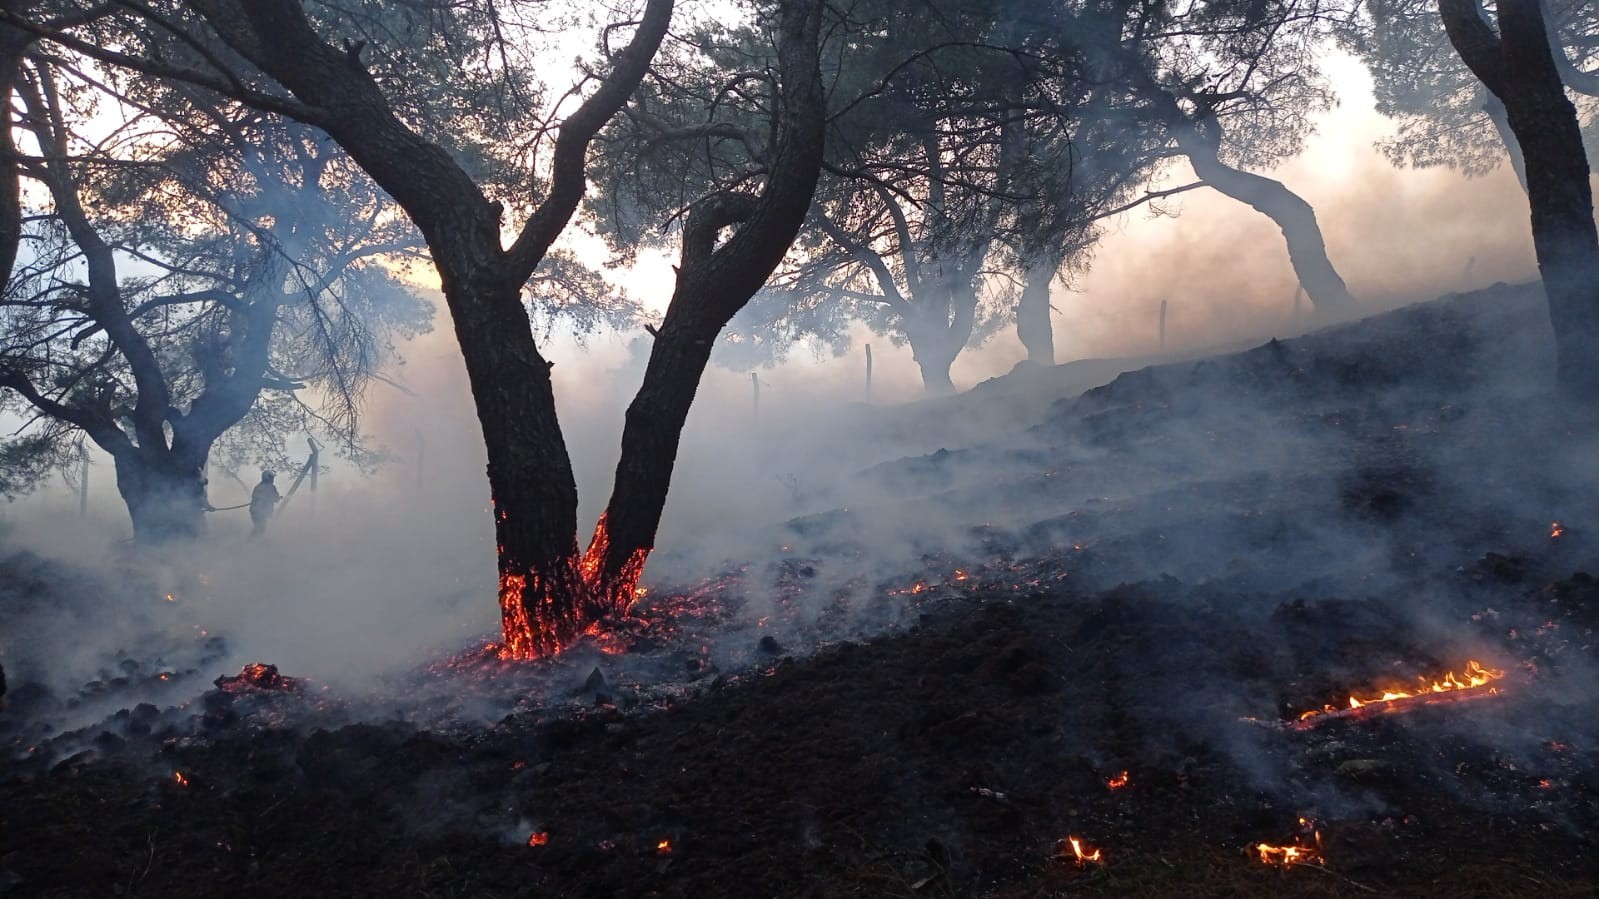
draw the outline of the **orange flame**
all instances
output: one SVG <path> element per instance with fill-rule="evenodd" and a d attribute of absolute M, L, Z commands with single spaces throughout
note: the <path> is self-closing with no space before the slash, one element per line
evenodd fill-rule
<path fill-rule="evenodd" d="M 190 780 L 181 772 L 175 772 L 174 775 L 175 782 L 178 786 L 183 787 L 189 786 Z"/>
<path fill-rule="evenodd" d="M 1085 846 L 1082 840 L 1075 836 L 1069 836 L 1064 843 L 1069 844 L 1073 859 L 1079 864 L 1094 863 L 1101 863 L 1103 856 L 1102 849 L 1091 849 Z M 1060 856 L 1065 857 L 1065 847 L 1061 846 Z"/>
<path fill-rule="evenodd" d="M 1320 852 L 1321 836 L 1313 821 L 1300 817 L 1299 822 L 1301 834 L 1294 844 L 1278 846 L 1262 842 L 1254 846 L 1261 863 L 1286 867 L 1297 864 L 1322 864 L 1323 860 Z M 1306 845 L 1302 837 L 1308 831 L 1315 845 Z"/>
<path fill-rule="evenodd" d="M 1129 771 L 1123 770 L 1120 774 L 1108 780 L 1107 785 L 1108 789 L 1115 790 L 1127 786 L 1130 781 Z"/>
<path fill-rule="evenodd" d="M 1558 538 L 1564 535 L 1566 530 L 1564 526 L 1558 521 L 1551 522 L 1550 538 Z"/>
<path fill-rule="evenodd" d="M 656 854 L 661 855 L 668 855 L 672 853 L 673 849 L 670 839 L 662 839 L 657 843 L 656 850 Z"/>
<path fill-rule="evenodd" d="M 547 845 L 549 841 L 549 833 L 545 831 L 537 831 L 530 834 L 527 841 L 527 845 L 531 847 L 538 847 Z"/>
<path fill-rule="evenodd" d="M 1353 710 L 1418 697 L 1429 697 L 1434 695 L 1478 690 L 1487 686 L 1486 694 L 1497 694 L 1497 688 L 1488 686 L 1491 682 L 1504 678 L 1504 670 L 1483 668 L 1477 660 L 1469 660 L 1463 675 L 1458 676 L 1452 671 L 1437 679 L 1430 681 L 1423 676 L 1416 688 L 1408 690 L 1402 689 L 1386 690 L 1380 696 L 1363 698 L 1351 695 L 1348 700 L 1348 709 Z M 1304 721 L 1326 714 L 1340 712 L 1336 707 L 1326 705 L 1323 709 L 1306 711 L 1300 715 L 1298 720 Z"/>
<path fill-rule="evenodd" d="M 1307 863 L 1320 864 L 1322 860 L 1318 850 L 1312 847 L 1296 846 L 1274 846 L 1264 843 L 1260 843 L 1254 846 L 1262 863 L 1279 865 L 1285 867 L 1297 864 Z"/>

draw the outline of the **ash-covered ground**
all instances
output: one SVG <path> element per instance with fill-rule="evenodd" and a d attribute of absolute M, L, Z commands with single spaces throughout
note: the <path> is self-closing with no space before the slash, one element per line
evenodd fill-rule
<path fill-rule="evenodd" d="M 105 601 L 118 589 L 60 562 L 11 553 L 1 616 L 14 701 L 0 722 L 0 896 L 843 896 L 1593 896 L 1599 760 L 1594 627 L 1599 627 L 1599 415 L 1553 399 L 1548 323 L 1537 288 L 1495 287 L 1227 356 L 1140 370 L 1054 406 L 1031 427 L 846 474 L 808 498 L 818 511 L 775 529 L 776 554 L 742 558 L 677 588 L 655 582 L 628 622 L 555 660 L 505 667 L 476 644 L 364 691 L 323 685 L 312 671 L 239 670 L 226 635 L 174 628 L 152 581 L 148 610 Z M 1302 712 L 1461 671 L 1472 660 L 1498 675 L 1466 700 L 1280 728 Z M 51 659 L 81 622 L 111 614 L 125 639 L 117 654 Z M 969 397 L 908 409 L 892 426 L 915 429 L 984 413 Z M 1318 861 L 1286 867 L 1262 863 L 1256 845 L 1295 846 Z M 1048 389 L 1036 371 L 1008 389 Z M 99 673 L 86 684 L 61 679 L 88 666 Z M 1009 388 L 985 384 L 985 404 Z"/>

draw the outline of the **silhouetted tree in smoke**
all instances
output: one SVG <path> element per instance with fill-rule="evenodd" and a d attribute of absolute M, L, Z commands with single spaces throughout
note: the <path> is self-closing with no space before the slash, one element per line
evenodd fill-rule
<path fill-rule="evenodd" d="M 1159 128 L 1173 148 L 1189 160 L 1200 182 L 1269 216 L 1282 230 L 1296 275 L 1319 310 L 1338 313 L 1354 308 L 1354 300 L 1327 254 L 1313 207 L 1280 182 L 1248 171 L 1245 167 L 1269 164 L 1297 152 L 1310 128 L 1308 116 L 1331 102 L 1316 63 L 1331 20 L 1346 12 L 1336 0 L 1214 0 L 1178 5 L 1111 0 L 1062 0 L 1062 42 L 1085 55 L 1096 82 L 1121 93 L 1123 108 L 1147 126 Z"/>
<path fill-rule="evenodd" d="M 111 456 L 137 539 L 148 542 L 197 535 L 201 526 L 204 469 L 215 445 L 226 436 L 235 453 L 271 458 L 288 431 L 333 430 L 346 448 L 357 451 L 356 406 L 364 382 L 389 349 L 389 334 L 425 328 L 431 309 L 372 260 L 404 253 L 414 239 L 407 227 L 379 222 L 387 203 L 309 128 L 274 122 L 215 98 L 92 72 L 83 57 L 58 49 L 25 56 L 12 74 L 10 116 L 0 134 L 5 157 L 13 166 L 8 214 L 26 222 L 0 303 L 0 393 L 0 404 L 31 416 L 32 423 L 4 454 L 8 486 L 20 490 L 49 468 L 75 464 L 78 435 L 86 435 Z"/>
<path fill-rule="evenodd" d="M 1340 40 L 1366 62 L 1373 79 L 1378 112 L 1397 120 L 1399 133 L 1379 146 L 1394 162 L 1420 167 L 1443 165 L 1474 176 L 1491 170 L 1508 157 L 1524 190 L 1527 186 L 1525 167 L 1502 101 L 1474 75 L 1454 51 L 1441 21 L 1435 0 L 1364 0 L 1360 14 L 1338 29 Z M 1574 92 L 1589 147 L 1599 135 L 1599 7 L 1588 0 L 1549 0 L 1543 5 L 1556 46 L 1555 62 L 1567 87 Z"/>
<path fill-rule="evenodd" d="M 1599 229 L 1595 228 L 1592 191 L 1577 113 L 1567 94 L 1539 0 L 1498 0 L 1496 31 L 1477 0 L 1436 0 L 1451 43 L 1475 75 L 1502 102 L 1525 163 L 1532 232 L 1556 340 L 1558 384 L 1564 394 L 1587 403 L 1599 396 Z"/>

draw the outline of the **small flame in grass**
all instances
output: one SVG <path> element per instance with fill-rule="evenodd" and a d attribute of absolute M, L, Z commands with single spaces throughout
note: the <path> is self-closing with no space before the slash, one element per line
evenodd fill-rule
<path fill-rule="evenodd" d="M 662 839 L 657 843 L 656 850 L 656 855 L 671 855 L 673 848 L 670 839 Z"/>
<path fill-rule="evenodd" d="M 1558 538 L 1564 535 L 1566 531 L 1565 527 L 1558 521 L 1551 522 L 1549 535 L 1551 539 Z"/>
<path fill-rule="evenodd" d="M 1301 817 L 1299 821 L 1300 833 L 1293 844 L 1279 846 L 1262 842 L 1255 845 L 1255 849 L 1261 862 L 1265 864 L 1287 867 L 1297 864 L 1322 864 L 1322 857 L 1320 851 L 1321 835 L 1311 820 Z M 1315 845 L 1308 845 L 1303 837 L 1307 832 Z"/>
<path fill-rule="evenodd" d="M 171 602 L 175 602 L 176 600 L 174 594 L 170 593 L 166 593 L 165 596 L 166 601 Z"/>
<path fill-rule="evenodd" d="M 1058 854 L 1062 859 L 1067 857 L 1066 849 L 1070 849 L 1072 859 L 1079 865 L 1102 862 L 1103 854 L 1101 849 L 1087 847 L 1081 839 L 1075 836 L 1069 836 L 1058 844 Z"/>
<path fill-rule="evenodd" d="M 1112 790 L 1119 789 L 1128 785 L 1130 781 L 1129 771 L 1123 770 L 1120 774 L 1107 780 L 1107 787 Z"/>
<path fill-rule="evenodd" d="M 189 786 L 190 780 L 181 772 L 174 772 L 174 779 L 176 784 L 181 787 L 185 787 Z"/>
<path fill-rule="evenodd" d="M 1545 778 L 1539 780 L 1538 785 L 1540 789 L 1552 789 L 1554 785 L 1550 779 Z"/>
<path fill-rule="evenodd" d="M 549 833 L 546 831 L 535 831 L 530 834 L 527 840 L 527 845 L 531 847 L 539 847 L 547 845 L 549 841 Z"/>
<path fill-rule="evenodd" d="M 1275 846 L 1260 842 L 1255 848 L 1262 863 L 1286 867 L 1296 864 L 1310 863 L 1321 864 L 1319 852 L 1312 847 L 1294 846 Z"/>

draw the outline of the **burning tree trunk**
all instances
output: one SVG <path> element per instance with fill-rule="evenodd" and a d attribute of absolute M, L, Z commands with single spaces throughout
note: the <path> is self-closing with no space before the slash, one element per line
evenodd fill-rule
<path fill-rule="evenodd" d="M 508 249 L 501 244 L 501 205 L 490 201 L 444 147 L 431 142 L 403 123 L 360 57 L 361 45 L 348 43 L 342 51 L 321 38 L 298 0 L 194 0 L 192 5 L 227 44 L 288 89 L 297 101 L 289 104 L 260 94 L 236 94 L 240 99 L 292 115 L 326 130 L 401 206 L 423 234 L 435 262 L 464 359 L 488 457 L 487 473 L 493 497 L 505 655 L 523 658 L 560 649 L 610 604 L 599 597 L 624 594 L 620 577 L 607 584 L 596 561 L 609 543 L 604 518 L 595 532 L 594 551 L 579 557 L 576 536 L 577 489 L 556 413 L 549 363 L 538 352 L 521 299 L 522 287 L 575 212 L 585 190 L 585 157 L 592 137 L 626 101 L 645 74 L 671 20 L 673 0 L 649 0 L 630 44 L 614 55 L 612 72 L 559 128 L 547 194 Z M 171 71 L 153 64 L 159 75 Z"/>
<path fill-rule="evenodd" d="M 1053 266 L 1035 265 L 1026 270 L 1024 286 L 1019 298 L 1016 313 L 1017 334 L 1028 354 L 1028 361 L 1041 365 L 1050 366 L 1055 365 L 1052 324 L 1050 316 L 1050 287 L 1056 273 Z"/>
<path fill-rule="evenodd" d="M 1439 0 L 1439 11 L 1452 44 L 1477 77 L 1503 104 L 1525 162 L 1532 231 L 1555 336 L 1558 386 L 1564 394 L 1588 403 L 1599 395 L 1599 247 L 1588 166 L 1576 111 L 1566 94 L 1538 0 L 1501 0 L 1497 7 L 1499 31 L 1496 35 L 1477 0 Z"/>
<path fill-rule="evenodd" d="M 820 171 L 826 115 L 817 62 L 821 0 L 783 5 L 779 36 L 782 99 L 777 148 L 765 188 L 759 197 L 737 193 L 720 193 L 696 204 L 685 225 L 676 288 L 655 339 L 642 384 L 627 412 L 613 493 L 586 552 L 579 558 L 574 552 L 546 570 L 507 571 L 502 550 L 501 604 L 506 654 L 519 658 L 559 650 L 599 619 L 627 610 L 650 552 L 664 508 L 683 428 L 717 335 L 762 286 L 787 252 L 806 215 Z M 734 224 L 739 229 L 718 247 L 718 234 Z"/>

